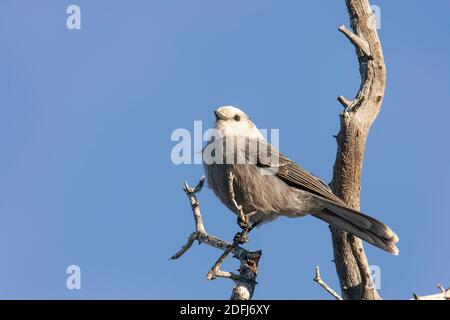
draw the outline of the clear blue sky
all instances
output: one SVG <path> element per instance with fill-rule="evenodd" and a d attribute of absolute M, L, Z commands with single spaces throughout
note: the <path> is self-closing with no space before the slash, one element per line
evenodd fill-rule
<path fill-rule="evenodd" d="M 224 104 L 242 107 L 261 128 L 279 128 L 281 150 L 308 169 L 329 182 L 337 146 L 331 135 L 338 133 L 340 105 L 335 99 L 340 93 L 352 99 L 360 83 L 354 49 L 336 28 L 349 22 L 344 1 L 191 0 L 114 1 L 60 0 L 35 1 L 1 0 L 0 9 L 0 298 L 169 298 L 228 298 L 233 284 L 228 280 L 206 281 L 205 274 L 220 253 L 205 246 L 194 246 L 180 261 L 167 260 L 183 244 L 194 227 L 189 205 L 181 187 L 185 179 L 194 184 L 203 173 L 202 165 L 173 165 L 170 158 L 172 130 L 180 127 L 192 130 L 194 120 L 203 120 L 206 128 L 213 123 L 212 109 Z M 450 160 L 448 122 L 450 115 L 450 1 L 376 1 L 382 12 L 381 39 L 389 72 L 384 107 L 369 136 L 362 183 L 362 209 L 389 224 L 400 235 L 398 258 L 366 245 L 369 262 L 382 268 L 381 294 L 385 299 L 410 298 L 414 291 L 422 294 L 435 292 L 436 283 L 450 284 L 449 260 L 450 246 Z M 308 217 L 301 219 L 281 219 L 254 232 L 247 248 L 264 250 L 255 298 L 327 299 L 331 298 L 312 281 L 315 265 L 321 265 L 322 275 L 331 286 L 338 288 L 328 227 L 320 221 Z M 230 240 L 236 230 L 235 217 L 219 202 L 207 188 L 199 195 L 207 231 Z M 82 7 L 82 30 L 67 30 L 65 8 L 72 3 Z M 82 290 L 66 290 L 66 266 L 78 264 L 82 271 Z M 231 259 L 224 268 L 233 271 L 237 264 Z"/>

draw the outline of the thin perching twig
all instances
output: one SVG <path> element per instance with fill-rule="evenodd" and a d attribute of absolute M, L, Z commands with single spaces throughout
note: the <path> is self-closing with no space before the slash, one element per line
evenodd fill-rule
<path fill-rule="evenodd" d="M 230 196 L 231 199 L 238 213 L 239 224 L 241 228 L 249 227 L 248 226 L 248 222 L 247 220 L 242 206 L 238 204 L 235 198 L 234 185 L 234 178 L 235 180 L 234 174 L 230 171 L 228 178 L 228 189 Z"/>
<path fill-rule="evenodd" d="M 243 248 L 235 241 L 231 243 L 208 234 L 204 226 L 196 193 L 200 192 L 204 184 L 205 177 L 202 177 L 196 187 L 192 188 L 186 182 L 184 186 L 184 190 L 189 199 L 194 217 L 196 227 L 196 231 L 189 236 L 187 243 L 175 254 L 170 258 L 174 260 L 179 258 L 190 249 L 195 240 L 200 242 L 224 251 L 224 252 L 213 266 L 208 272 L 207 279 L 212 280 L 219 277 L 231 279 L 235 282 L 231 297 L 232 300 L 249 300 L 253 295 L 256 284 L 256 279 L 258 271 L 258 265 L 262 252 L 258 251 L 252 252 Z M 239 274 L 220 270 L 220 266 L 231 252 L 234 258 L 238 259 L 240 262 Z M 236 240 L 240 232 L 235 237 Z M 234 191 L 233 193 L 233 201 L 234 199 Z M 236 205 L 239 206 L 236 201 Z"/>
<path fill-rule="evenodd" d="M 315 276 L 313 280 L 317 283 L 329 293 L 337 300 L 343 300 L 341 296 L 334 290 L 323 281 L 320 275 L 320 270 L 319 266 L 316 266 L 315 271 L 316 272 Z"/>

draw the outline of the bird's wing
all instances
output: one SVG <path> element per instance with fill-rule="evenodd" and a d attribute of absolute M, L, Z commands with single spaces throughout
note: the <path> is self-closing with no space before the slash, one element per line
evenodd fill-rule
<path fill-rule="evenodd" d="M 326 183 L 322 181 L 317 177 L 304 169 L 296 163 L 278 151 L 268 143 L 260 142 L 258 150 L 258 159 L 257 166 L 264 168 L 272 169 L 272 170 L 278 177 L 291 186 L 297 188 L 307 191 L 339 204 L 344 205 L 343 201 L 334 194 L 332 192 Z"/>
<path fill-rule="evenodd" d="M 398 249 L 395 244 L 399 241 L 398 236 L 385 224 L 371 217 L 346 206 L 344 202 L 331 192 L 328 186 L 317 177 L 305 170 L 293 161 L 282 154 L 266 142 L 260 144 L 258 150 L 258 161 L 256 165 L 262 168 L 266 168 L 289 185 L 296 188 L 304 190 L 323 198 L 326 200 L 325 208 L 319 212 L 312 213 L 317 217 L 345 231 L 349 232 L 378 247 L 394 254 L 398 254 Z"/>

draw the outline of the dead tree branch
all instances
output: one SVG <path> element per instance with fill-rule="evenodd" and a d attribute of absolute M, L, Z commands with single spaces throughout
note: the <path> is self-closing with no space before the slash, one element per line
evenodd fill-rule
<path fill-rule="evenodd" d="M 220 277 L 230 279 L 234 281 L 235 285 L 232 292 L 231 300 L 248 300 L 252 298 L 255 289 L 258 270 L 258 265 L 262 252 L 258 251 L 252 252 L 241 247 L 237 242 L 231 243 L 208 234 L 204 226 L 200 210 L 200 206 L 196 194 L 200 192 L 204 184 L 205 177 L 202 177 L 196 187 L 192 188 L 185 182 L 184 190 L 190 202 L 196 226 L 196 231 L 189 236 L 187 242 L 171 259 L 177 259 L 190 249 L 196 239 L 199 243 L 203 243 L 223 251 L 224 252 L 210 270 L 207 275 L 207 280 L 213 280 Z M 220 270 L 221 265 L 231 252 L 240 263 L 239 274 Z"/>
<path fill-rule="evenodd" d="M 343 33 L 355 47 L 361 76 L 361 86 L 355 98 L 350 101 L 340 95 L 337 100 L 346 108 L 340 115 L 341 128 L 337 138 L 337 154 L 333 172 L 333 179 L 330 185 L 334 193 L 352 208 L 359 210 L 360 204 L 360 182 L 366 142 L 370 128 L 381 108 L 384 95 L 386 78 L 385 64 L 373 14 L 368 0 L 346 0 L 352 31 L 343 26 L 339 27 L 339 31 Z M 343 299 L 381 299 L 375 287 L 371 285 L 372 281 L 368 262 L 360 239 L 346 233 L 334 227 L 330 227 L 333 241 L 334 259 L 342 293 Z"/>
<path fill-rule="evenodd" d="M 323 288 L 337 300 L 343 300 L 341 296 L 325 282 L 322 279 L 320 274 L 320 270 L 319 266 L 316 266 L 315 272 L 316 272 L 315 276 L 313 280 L 317 283 Z"/>
<path fill-rule="evenodd" d="M 450 300 L 450 288 L 446 289 L 440 284 L 438 284 L 437 287 L 441 292 L 437 294 L 435 294 L 424 296 L 419 296 L 418 294 L 414 293 L 413 292 L 413 296 L 414 300 Z"/>

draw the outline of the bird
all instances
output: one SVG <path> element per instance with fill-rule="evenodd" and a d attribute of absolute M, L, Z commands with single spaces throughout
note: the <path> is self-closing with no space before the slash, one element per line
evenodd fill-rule
<path fill-rule="evenodd" d="M 270 144 L 249 117 L 241 109 L 231 106 L 224 106 L 215 110 L 215 125 L 211 138 L 202 150 L 203 164 L 208 185 L 223 204 L 239 217 L 239 209 L 243 212 L 249 223 L 253 225 L 268 223 L 282 216 L 292 218 L 310 215 L 353 235 L 391 254 L 398 255 L 399 251 L 396 245 L 399 239 L 395 232 L 384 223 L 368 215 L 351 208 L 332 192 L 328 185 L 295 162 L 287 157 Z M 232 185 L 233 194 L 230 194 L 230 176 Z"/>

